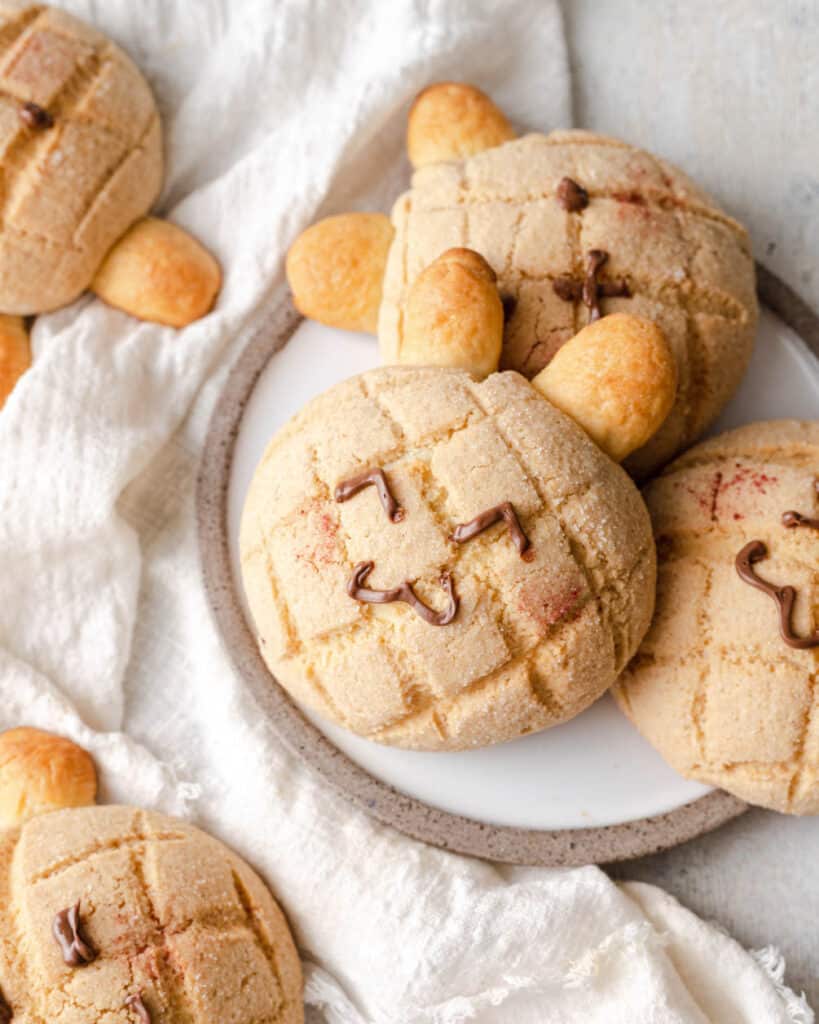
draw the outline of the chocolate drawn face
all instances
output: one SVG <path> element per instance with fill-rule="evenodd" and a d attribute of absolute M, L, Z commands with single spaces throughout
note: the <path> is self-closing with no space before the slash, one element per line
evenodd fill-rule
<path fill-rule="evenodd" d="M 792 618 L 796 597 L 796 590 L 791 586 L 777 586 L 767 581 L 758 574 L 754 566 L 768 555 L 768 547 L 762 540 L 754 540 L 746 544 L 736 556 L 735 565 L 738 574 L 743 581 L 768 595 L 777 604 L 780 620 L 780 633 L 785 643 L 791 648 L 803 650 L 819 647 L 819 629 L 806 637 L 799 637 L 792 626 Z M 788 510 L 781 516 L 781 522 L 784 527 L 790 529 L 805 527 L 819 530 L 819 518 L 808 517 L 798 511 Z M 819 479 L 814 482 L 814 490 L 819 496 Z"/>
<path fill-rule="evenodd" d="M 239 540 L 242 580 L 263 663 L 280 686 L 321 716 L 378 742 L 415 749 L 463 749 L 502 741 L 556 724 L 579 712 L 609 687 L 648 626 L 654 589 L 654 553 L 650 521 L 637 488 L 593 440 L 518 374 L 492 374 L 480 382 L 462 369 L 399 366 L 380 368 L 342 382 L 309 403 L 271 442 L 254 475 L 243 508 Z M 603 615 L 596 593 L 632 579 L 634 599 Z"/>
<path fill-rule="evenodd" d="M 374 567 L 372 560 L 357 564 L 347 586 L 349 597 L 362 603 L 382 604 L 400 601 L 408 604 L 428 625 L 443 626 L 453 622 L 459 610 L 459 601 L 450 572 L 442 573 L 440 581 L 448 597 L 448 606 L 443 612 L 436 612 L 417 597 L 410 580 L 405 580 L 396 586 L 385 591 L 365 587 L 366 579 Z M 528 561 L 533 555 L 529 539 L 523 530 L 512 503 L 507 501 L 487 509 L 468 522 L 456 526 L 448 540 L 462 545 L 498 523 L 504 523 L 521 557 Z M 389 520 L 394 523 L 403 521 L 405 513 L 393 496 L 383 469 L 377 466 L 340 483 L 334 491 L 336 502 L 345 502 L 368 486 L 376 487 L 381 504 Z"/>

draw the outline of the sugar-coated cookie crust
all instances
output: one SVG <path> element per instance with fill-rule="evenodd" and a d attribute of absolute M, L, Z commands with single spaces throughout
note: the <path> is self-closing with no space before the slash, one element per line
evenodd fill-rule
<path fill-rule="evenodd" d="M 516 373 L 494 374 L 480 383 L 459 369 L 382 368 L 341 383 L 310 403 L 273 438 L 254 476 L 244 510 L 240 539 L 243 581 L 264 657 L 273 674 L 297 699 L 356 732 L 386 743 L 419 749 L 457 749 L 499 742 L 570 719 L 605 691 L 634 652 L 650 621 L 654 599 L 655 555 L 646 508 L 628 476 Z M 366 585 L 383 590 L 412 579 L 419 596 L 439 611 L 445 604 L 440 571 L 450 570 L 461 604 L 450 626 L 429 626 L 407 604 L 361 605 L 345 589 L 356 563 L 372 560 L 375 566 Z M 523 560 L 502 523 L 461 545 L 448 540 L 455 526 L 506 500 L 512 503 L 535 553 L 531 561 Z M 341 504 L 332 499 L 337 485 L 365 469 L 381 467 L 405 515 L 399 523 L 390 522 L 372 486 Z"/>
<path fill-rule="evenodd" d="M 219 842 L 183 822 L 128 807 L 98 807 L 54 812 L 0 836 L 0 989 L 17 1022 L 58 1021 L 68 1024 L 129 1024 L 138 1019 L 124 1001 L 139 992 L 153 1021 L 300 1024 L 303 1020 L 300 963 L 285 919 L 266 887 L 247 865 Z M 67 966 L 51 933 L 55 914 L 79 902 L 83 936 L 98 955 L 90 964 Z"/>
<path fill-rule="evenodd" d="M 610 138 L 579 131 L 559 131 L 547 135 L 532 134 L 457 162 L 432 164 L 415 172 L 411 189 L 397 200 L 392 213 L 396 234 L 388 260 L 378 327 L 384 363 L 398 362 L 404 330 L 403 311 L 408 291 L 419 272 L 447 248 L 464 246 L 482 253 L 498 275 L 500 292 L 514 302 L 514 311 L 507 324 L 501 366 L 533 377 L 565 341 L 588 322 L 589 311 L 581 301 L 566 301 L 554 292 L 553 280 L 566 274 L 582 278 L 587 253 L 598 248 L 610 254 L 601 274 L 604 280 L 628 282 L 632 297 L 603 298 L 602 313 L 629 312 L 656 321 L 665 333 L 678 364 L 679 390 L 677 402 L 662 429 L 646 446 L 632 455 L 625 465 L 639 476 L 662 464 L 701 433 L 729 399 L 748 364 L 757 317 L 753 260 L 746 232 L 679 171 L 647 153 Z M 560 182 L 567 177 L 588 191 L 589 205 L 571 212 L 559 199 Z"/>
<path fill-rule="evenodd" d="M 2 217 L 0 221 L 0 312 L 33 314 L 58 308 L 78 296 L 88 285 L 109 248 L 135 220 L 149 209 L 160 189 L 162 174 L 161 133 L 158 113 L 149 86 L 128 56 L 102 34 L 59 9 L 2 0 L 0 7 L 0 156 L 3 168 Z M 40 130 L 27 125 L 20 113 L 23 102 L 34 102 L 50 114 L 54 126 Z"/>
<path fill-rule="evenodd" d="M 684 775 L 724 788 L 747 801 L 785 812 L 819 814 L 819 648 L 800 650 L 788 646 L 780 635 L 777 607 L 769 597 L 741 580 L 735 568 L 736 556 L 749 541 L 763 540 L 769 554 L 756 567 L 761 577 L 779 586 L 793 585 L 797 593 L 792 624 L 801 637 L 819 628 L 819 530 L 810 527 L 786 528 L 781 517 L 791 509 L 809 517 L 819 516 L 819 422 L 777 421 L 748 425 L 699 444 L 669 466 L 644 492 L 656 533 L 659 565 L 656 616 L 645 641 L 613 691 L 624 711 L 673 766 Z"/>

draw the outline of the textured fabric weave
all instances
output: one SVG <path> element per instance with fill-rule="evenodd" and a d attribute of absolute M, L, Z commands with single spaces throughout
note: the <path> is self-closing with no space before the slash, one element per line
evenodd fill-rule
<path fill-rule="evenodd" d="M 103 771 L 103 797 L 189 816 L 243 853 L 273 886 L 292 921 L 306 961 L 308 999 L 314 1019 L 336 1024 L 481 1021 L 490 1024 L 740 1022 L 780 1024 L 813 1018 L 795 1002 L 789 1012 L 774 980 L 736 944 L 651 887 L 618 888 L 595 868 L 565 872 L 497 867 L 426 848 L 374 823 L 321 786 L 281 748 L 227 659 L 211 620 L 200 578 L 194 523 L 193 485 L 208 418 L 228 369 L 282 281 L 283 253 L 295 234 L 318 215 L 356 206 L 387 209 L 409 175 L 402 153 L 404 114 L 414 92 L 435 78 L 459 77 L 479 83 L 524 127 L 546 129 L 568 122 L 568 72 L 557 6 L 540 0 L 365 3 L 201 0 L 197 3 L 74 0 L 68 9 L 95 22 L 128 50 L 154 85 L 164 118 L 168 174 L 161 211 L 192 230 L 219 256 L 226 273 L 217 312 L 182 332 L 136 322 L 89 298 L 37 322 L 34 335 L 36 361 L 0 417 L 0 725 L 33 724 L 67 733 L 91 749 Z"/>

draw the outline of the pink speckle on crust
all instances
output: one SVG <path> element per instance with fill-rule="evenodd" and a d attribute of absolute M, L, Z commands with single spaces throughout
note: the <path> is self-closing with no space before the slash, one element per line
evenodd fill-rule
<path fill-rule="evenodd" d="M 645 180 L 647 173 L 645 166 L 641 162 L 632 160 L 628 162 L 626 169 L 628 177 L 638 182 Z"/>
<path fill-rule="evenodd" d="M 627 203 L 637 205 L 645 205 L 646 201 L 644 197 L 637 191 L 628 191 L 626 192 L 616 192 L 612 193 L 612 198 L 621 203 Z"/>
<path fill-rule="evenodd" d="M 723 472 L 717 471 L 714 477 L 712 487 L 711 502 L 709 512 L 709 516 L 712 521 L 717 521 L 718 517 L 717 507 L 719 495 L 723 480 Z"/>
<path fill-rule="evenodd" d="M 651 230 L 654 225 L 654 219 L 651 211 L 645 203 L 639 201 L 626 198 L 630 193 L 623 193 L 614 197 L 619 202 L 616 211 L 618 220 L 629 221 L 633 229 L 638 229 L 644 232 Z"/>
<path fill-rule="evenodd" d="M 740 488 L 746 485 L 762 494 L 766 494 L 769 487 L 778 482 L 778 478 L 761 471 L 755 470 L 740 463 L 735 463 L 736 471 L 734 475 L 723 483 L 722 490 L 726 490 L 732 487 Z"/>
<path fill-rule="evenodd" d="M 702 514 L 710 519 L 713 508 L 715 491 L 715 481 L 709 480 L 704 485 L 702 481 L 695 484 L 683 479 L 678 479 L 673 481 L 675 489 L 681 488 L 692 498 Z"/>
<path fill-rule="evenodd" d="M 299 510 L 305 521 L 303 525 L 305 541 L 296 552 L 295 556 L 298 560 L 306 562 L 318 571 L 320 566 L 335 564 L 339 562 L 336 540 L 338 532 L 338 524 L 328 512 L 323 510 L 321 502 L 315 501 Z"/>
<path fill-rule="evenodd" d="M 734 463 L 734 472 L 730 475 L 720 472 L 716 472 L 711 519 L 716 522 L 722 515 L 730 513 L 734 521 L 743 519 L 744 515 L 741 511 L 722 507 L 726 504 L 732 505 L 746 497 L 750 501 L 756 495 L 765 496 L 778 481 L 778 477 L 738 462 Z"/>
<path fill-rule="evenodd" d="M 556 590 L 546 581 L 541 578 L 535 578 L 524 583 L 519 592 L 517 603 L 519 610 L 535 623 L 542 632 L 546 633 L 550 627 L 563 620 L 568 619 L 577 608 L 583 589 L 579 582 Z"/>

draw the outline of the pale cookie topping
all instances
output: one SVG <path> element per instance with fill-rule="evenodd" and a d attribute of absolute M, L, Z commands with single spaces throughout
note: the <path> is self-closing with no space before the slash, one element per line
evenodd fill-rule
<path fill-rule="evenodd" d="M 749 425 L 722 435 L 691 449 L 644 490 L 656 533 L 659 565 L 656 615 L 648 635 L 615 689 L 618 701 L 637 727 L 681 774 L 721 787 L 752 803 L 800 814 L 819 813 L 819 473 L 819 422 L 776 421 Z"/>
<path fill-rule="evenodd" d="M 494 374 L 481 383 L 460 370 L 403 367 L 375 370 L 338 385 L 309 404 L 273 438 L 251 484 L 240 529 L 243 580 L 263 656 L 276 679 L 299 700 L 347 728 L 381 742 L 419 749 L 456 749 L 495 743 L 556 724 L 577 714 L 610 686 L 647 629 L 653 606 L 655 557 L 646 510 L 633 483 L 577 426 L 516 373 Z"/>
<path fill-rule="evenodd" d="M 411 189 L 396 202 L 392 215 L 396 233 L 387 264 L 379 322 L 379 336 L 384 363 L 400 362 L 406 327 L 406 305 L 411 286 L 422 270 L 448 248 L 467 247 L 483 255 L 497 275 L 499 291 L 511 313 L 506 322 L 501 366 L 533 377 L 564 343 L 599 313 L 628 312 L 658 322 L 678 362 L 679 398 L 658 435 L 625 463 L 632 472 L 647 473 L 698 437 L 729 399 L 748 364 L 757 317 L 753 262 L 746 230 L 725 214 L 682 173 L 649 154 L 613 139 L 578 131 L 533 134 L 455 162 L 432 164 L 415 172 Z"/>
<path fill-rule="evenodd" d="M 21 828 L 3 833 L 0 843 L 0 1022 L 59 1021 L 69 1024 L 127 1024 L 163 1021 L 300 1024 L 303 1020 L 300 964 L 287 924 L 272 896 L 252 870 L 221 843 L 183 822 L 128 807 L 99 807 L 57 812 L 34 819 Z"/>
<path fill-rule="evenodd" d="M 52 310 L 74 299 L 87 287 L 108 249 L 138 217 L 148 210 L 159 192 L 162 176 L 161 129 L 153 95 L 140 72 L 124 52 L 101 33 L 56 8 L 0 1 L 0 154 L 4 170 L 0 243 L 0 309 L 6 313 L 32 314 Z"/>

